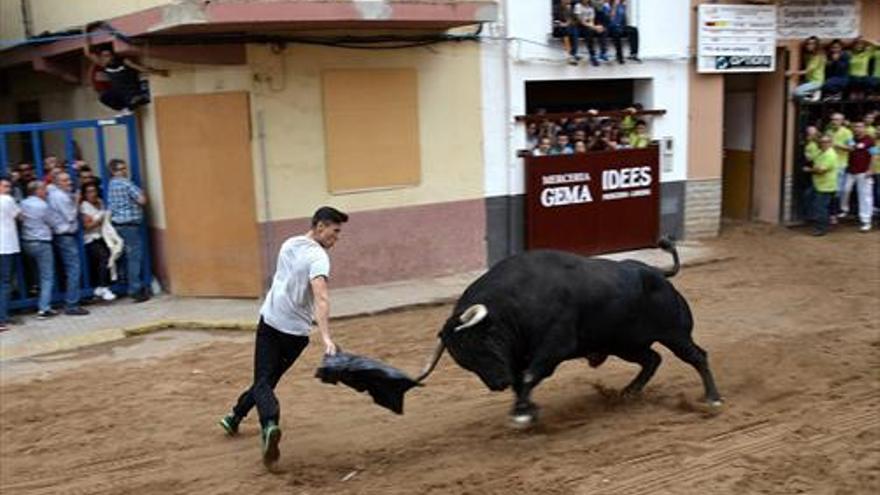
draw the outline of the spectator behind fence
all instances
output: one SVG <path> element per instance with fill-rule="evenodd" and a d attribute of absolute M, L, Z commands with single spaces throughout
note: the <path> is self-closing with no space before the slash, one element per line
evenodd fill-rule
<path fill-rule="evenodd" d="M 533 151 L 533 156 L 552 156 L 552 139 L 549 137 L 541 137 L 539 144 Z"/>
<path fill-rule="evenodd" d="M 805 61 L 805 70 L 790 71 L 785 74 L 791 77 L 794 76 L 805 76 L 805 81 L 797 86 L 792 94 L 796 98 L 803 99 L 809 97 L 816 102 L 821 96 L 821 90 L 825 81 L 825 73 L 827 58 L 825 53 L 822 49 L 819 38 L 812 36 L 805 40 L 802 51 L 802 57 Z"/>
<path fill-rule="evenodd" d="M 8 177 L 0 177 L 0 331 L 6 331 L 11 321 L 9 315 L 9 304 L 11 293 L 13 268 L 20 249 L 16 221 L 20 215 L 20 209 L 12 195 L 12 180 Z"/>
<path fill-rule="evenodd" d="M 850 55 L 849 78 L 850 98 L 864 99 L 866 94 L 877 89 L 877 83 L 875 78 L 871 77 L 869 70 L 871 61 L 877 48 L 874 43 L 859 37 L 853 41 L 852 48 Z"/>
<path fill-rule="evenodd" d="M 552 149 L 551 154 L 554 155 L 569 155 L 574 153 L 573 147 L 570 143 L 569 135 L 565 134 L 559 134 L 557 137 L 557 142 L 556 146 Z"/>
<path fill-rule="evenodd" d="M 79 168 L 79 178 L 78 176 L 79 187 L 82 188 L 87 185 L 92 184 L 98 187 L 98 191 L 99 196 L 100 194 L 102 182 L 100 177 L 95 176 L 90 166 L 84 163 Z"/>
<path fill-rule="evenodd" d="M 827 235 L 830 213 L 829 208 L 837 188 L 838 155 L 833 148 L 832 138 L 824 134 L 820 139 L 820 151 L 812 165 L 803 167 L 804 171 L 812 174 L 814 193 L 814 201 L 812 218 L 814 222 L 813 236 L 822 236 Z"/>
<path fill-rule="evenodd" d="M 574 22 L 569 28 L 569 34 L 571 46 L 571 59 L 575 63 L 581 59 L 578 55 L 578 41 L 582 36 L 587 46 L 591 64 L 594 66 L 599 66 L 599 60 L 596 55 L 595 42 L 595 38 L 599 37 L 604 40 L 605 32 L 605 28 L 597 23 L 596 18 L 596 11 L 590 3 L 590 0 L 576 0 L 572 5 Z"/>
<path fill-rule="evenodd" d="M 630 145 L 635 149 L 647 148 L 651 142 L 651 138 L 647 130 L 647 123 L 643 120 L 637 120 L 634 132 L 629 137 Z"/>
<path fill-rule="evenodd" d="M 588 152 L 586 144 L 583 140 L 579 140 L 575 142 L 574 151 L 575 154 L 582 154 Z"/>
<path fill-rule="evenodd" d="M 131 111 L 150 102 L 149 92 L 141 80 L 141 73 L 155 74 L 164 77 L 168 77 L 168 71 L 139 64 L 127 58 L 117 55 L 110 45 L 100 48 L 96 48 L 91 45 L 91 26 L 87 26 L 83 51 L 86 57 L 106 75 L 95 78 L 105 80 L 110 84 L 95 85 L 96 89 L 101 88 L 99 95 L 100 102 L 111 109 L 119 111 Z"/>
<path fill-rule="evenodd" d="M 142 190 L 131 182 L 128 177 L 128 167 L 125 161 L 118 159 L 111 159 L 109 165 L 112 175 L 108 185 L 108 201 L 113 226 L 122 238 L 124 243 L 124 250 L 127 261 L 128 294 L 132 297 L 135 302 L 142 302 L 149 299 L 149 287 L 144 287 L 142 280 L 143 240 L 141 236 L 141 228 L 143 221 L 143 207 L 148 200 Z"/>
<path fill-rule="evenodd" d="M 95 288 L 94 295 L 101 298 L 105 301 L 113 301 L 116 297 L 110 288 L 111 280 L 109 267 L 110 251 L 102 233 L 105 221 L 109 213 L 105 207 L 100 197 L 97 185 L 93 183 L 87 183 L 82 186 L 82 202 L 80 206 L 80 211 L 84 229 L 83 240 L 88 258 L 90 278 Z"/>
<path fill-rule="evenodd" d="M 28 184 L 32 181 L 36 179 L 36 174 L 33 165 L 28 162 L 20 162 L 17 167 L 19 173 L 19 177 L 17 182 L 13 184 L 15 191 L 13 195 L 19 202 L 28 196 Z"/>
<path fill-rule="evenodd" d="M 619 64 L 625 64 L 622 46 L 622 38 L 626 36 L 629 47 L 629 59 L 633 61 L 640 62 L 638 55 L 639 43 L 639 34 L 638 29 L 628 24 L 626 0 L 604 0 L 601 9 L 608 25 L 606 25 L 608 34 L 611 38 L 615 48 L 616 59 Z M 603 46 L 602 50 L 603 56 L 606 52 L 606 48 Z M 603 38 L 603 45 L 606 43 Z"/>
<path fill-rule="evenodd" d="M 846 125 L 844 115 L 840 112 L 832 114 L 830 125 L 827 132 L 831 135 L 834 149 L 838 157 L 837 177 L 838 183 L 838 195 L 842 191 L 844 184 L 845 171 L 848 165 L 849 154 L 850 150 L 849 144 L 853 139 L 853 133 Z"/>
<path fill-rule="evenodd" d="M 51 307 L 51 302 L 55 273 L 52 240 L 53 215 L 46 200 L 47 194 L 46 185 L 39 181 L 34 180 L 28 184 L 28 196 L 21 204 L 21 231 L 20 236 L 22 251 L 36 263 L 39 276 L 39 293 L 37 318 L 44 319 L 58 315 Z"/>
<path fill-rule="evenodd" d="M 90 312 L 80 306 L 81 274 L 81 266 L 79 254 L 79 241 L 77 236 L 79 227 L 78 216 L 79 193 L 73 193 L 71 176 L 66 172 L 60 172 L 55 179 L 55 183 L 47 186 L 47 201 L 56 218 L 53 224 L 53 243 L 60 256 L 65 276 L 65 315 L 86 315 Z"/>
<path fill-rule="evenodd" d="M 836 39 L 831 42 L 825 68 L 825 82 L 822 88 L 823 94 L 827 95 L 825 99 L 839 101 L 843 96 L 843 92 L 847 89 L 849 82 L 849 72 L 850 58 L 849 54 L 844 51 L 841 40 Z"/>
<path fill-rule="evenodd" d="M 859 121 L 853 124 L 853 139 L 849 145 L 850 149 L 843 190 L 840 199 L 840 208 L 839 219 L 848 216 L 851 192 L 854 185 L 858 187 L 858 197 L 859 217 L 861 224 L 860 231 L 867 232 L 871 230 L 871 219 L 873 212 L 873 194 L 870 173 L 872 153 L 876 153 L 875 142 L 866 133 L 864 122 Z"/>

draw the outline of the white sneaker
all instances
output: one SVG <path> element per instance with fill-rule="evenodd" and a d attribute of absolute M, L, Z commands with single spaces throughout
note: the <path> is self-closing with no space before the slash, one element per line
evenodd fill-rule
<path fill-rule="evenodd" d="M 839 218 L 846 218 L 848 214 L 848 211 L 842 211 L 837 214 L 838 219 Z"/>
<path fill-rule="evenodd" d="M 103 287 L 95 287 L 93 291 L 94 296 L 97 297 L 103 297 L 104 294 L 107 289 Z"/>
<path fill-rule="evenodd" d="M 112 301 L 116 299 L 116 295 L 109 289 L 107 288 L 103 288 L 103 292 L 101 296 L 104 301 Z"/>
<path fill-rule="evenodd" d="M 871 224 L 869 223 L 865 224 L 862 224 L 859 230 L 862 232 L 869 232 L 871 229 Z"/>

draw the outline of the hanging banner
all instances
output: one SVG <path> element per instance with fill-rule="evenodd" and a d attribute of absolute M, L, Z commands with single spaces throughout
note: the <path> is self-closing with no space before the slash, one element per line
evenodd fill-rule
<path fill-rule="evenodd" d="M 654 146 L 650 148 L 545 157 L 526 157 L 526 182 L 527 200 L 526 215 L 527 245 L 529 249 L 548 248 L 564 250 L 588 255 L 655 246 L 658 238 L 660 205 L 659 147 Z"/>
<path fill-rule="evenodd" d="M 697 68 L 699 73 L 770 72 L 775 71 L 776 35 L 776 6 L 700 4 L 698 14 L 698 43 Z"/>
<path fill-rule="evenodd" d="M 813 35 L 821 39 L 854 38 L 860 34 L 860 0 L 778 0 L 777 34 L 779 39 L 803 39 Z"/>

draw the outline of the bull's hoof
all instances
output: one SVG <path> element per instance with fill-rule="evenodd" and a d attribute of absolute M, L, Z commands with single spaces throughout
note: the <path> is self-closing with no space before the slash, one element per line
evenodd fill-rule
<path fill-rule="evenodd" d="M 521 414 L 513 414 L 510 418 L 511 426 L 516 429 L 525 429 L 530 427 L 537 423 L 537 419 L 536 415 L 527 413 Z"/>
<path fill-rule="evenodd" d="M 706 404 L 711 407 L 715 408 L 719 408 L 723 406 L 724 404 L 723 400 L 721 398 L 718 398 L 714 399 L 706 399 Z"/>

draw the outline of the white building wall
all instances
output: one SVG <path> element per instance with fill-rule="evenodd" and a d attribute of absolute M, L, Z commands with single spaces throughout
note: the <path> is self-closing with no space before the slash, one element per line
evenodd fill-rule
<path fill-rule="evenodd" d="M 635 79 L 635 99 L 647 108 L 665 109 L 667 114 L 651 119 L 651 131 L 654 138 L 672 137 L 674 152 L 672 168 L 662 174 L 661 182 L 686 180 L 687 171 L 688 107 L 688 72 L 690 0 L 631 0 L 630 22 L 640 29 L 640 56 L 645 63 L 608 64 L 595 68 L 582 61 L 579 66 L 568 65 L 560 41 L 551 37 L 552 9 L 550 0 L 502 0 L 499 23 L 486 26 L 483 32 L 483 91 L 485 175 L 485 190 L 488 197 L 524 194 L 523 160 L 516 157 L 516 150 L 525 148 L 525 134 L 522 125 L 514 125 L 514 116 L 526 114 L 525 85 L 527 81 L 593 79 Z"/>

